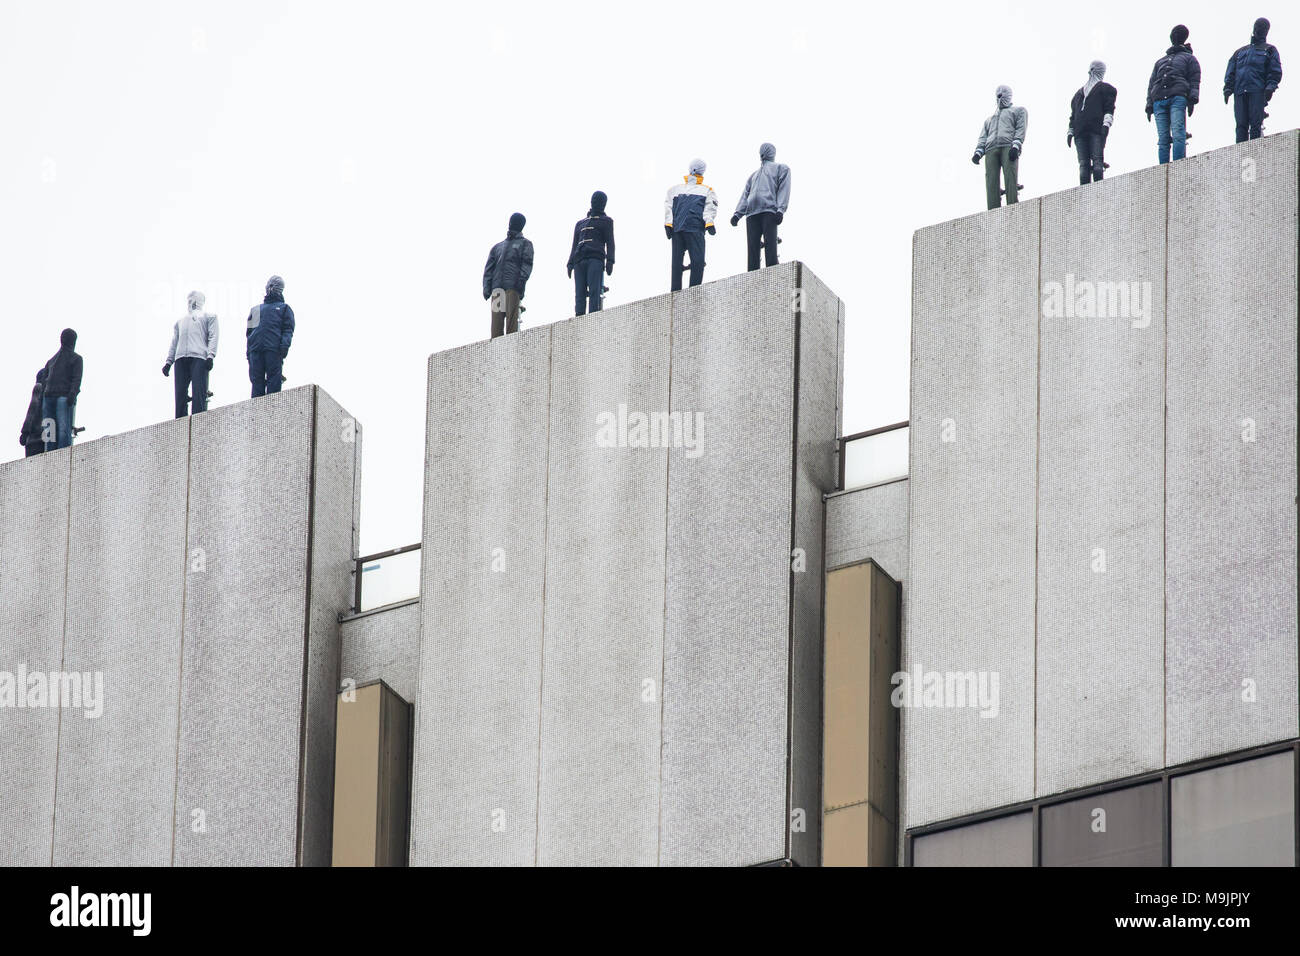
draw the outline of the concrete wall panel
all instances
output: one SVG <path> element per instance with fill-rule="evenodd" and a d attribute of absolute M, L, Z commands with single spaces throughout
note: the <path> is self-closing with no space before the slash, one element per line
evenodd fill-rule
<path fill-rule="evenodd" d="M 909 487 L 911 516 L 904 669 L 914 671 L 997 673 L 1000 699 L 997 718 L 981 717 L 978 708 L 908 708 L 903 716 L 906 827 L 1031 797 L 1034 779 L 1034 605 L 1039 203 L 1028 200 L 991 215 L 974 216 L 921 230 L 914 236 L 912 374 Z"/>
<path fill-rule="evenodd" d="M 1195 156 L 1171 166 L 1168 283 L 1167 586 L 1167 762 L 1173 764 L 1297 735 L 1296 419 L 1297 371 L 1297 131 Z M 1243 700 L 1243 681 L 1254 683 L 1255 700 Z"/>
<path fill-rule="evenodd" d="M 669 462 L 667 597 L 664 648 L 664 721 L 660 864 L 746 865 L 781 858 L 787 853 L 787 782 L 791 567 L 795 385 L 795 312 L 790 308 L 795 263 L 688 289 L 673 298 L 672 410 L 704 415 L 704 452 L 695 458 L 675 448 Z"/>
<path fill-rule="evenodd" d="M 1037 794 L 1044 795 L 1159 768 L 1163 758 L 1164 578 L 1164 265 L 1166 166 L 1153 168 L 1042 198 L 1038 499 Z"/>
<path fill-rule="evenodd" d="M 873 560 L 898 581 L 905 582 L 907 569 L 908 513 L 908 483 L 906 479 L 831 496 L 826 501 L 826 562 L 828 570 L 869 559 Z"/>
<path fill-rule="evenodd" d="M 63 450 L 0 465 L 0 681 L 12 681 L 9 690 L 17 696 L 20 675 L 62 669 L 71 451 Z M 18 708 L 12 704 L 0 709 L 0 730 L 3 736 L 0 779 L 0 866 L 48 865 L 51 859 L 60 712 L 51 708 Z"/>
<path fill-rule="evenodd" d="M 346 620 L 341 625 L 341 679 L 352 679 L 358 686 L 381 679 L 409 703 L 416 703 L 421 609 L 417 602 Z"/>
<path fill-rule="evenodd" d="M 178 865 L 292 865 L 298 860 L 299 754 L 303 704 L 314 391 L 309 386 L 214 410 L 192 418 L 186 591 L 174 862 Z"/>
<path fill-rule="evenodd" d="M 553 326 L 545 623 L 537 861 L 540 865 L 655 865 L 658 856 L 660 729 L 668 447 L 603 447 L 610 434 L 597 435 L 601 415 L 613 419 L 669 412 L 670 298 L 663 296 Z"/>
<path fill-rule="evenodd" d="M 531 865 L 535 862 L 547 497 L 548 408 L 551 330 L 545 326 L 435 355 L 430 358 L 421 603 L 422 618 L 411 852 L 411 864 Z"/>
<path fill-rule="evenodd" d="M 104 699 L 99 717 L 87 717 L 85 709 L 64 710 L 59 739 L 58 805 L 55 819 L 54 864 L 86 866 L 167 866 L 171 861 L 185 558 L 190 422 L 183 419 L 73 447 L 68 603 L 64 671 L 86 675 L 102 674 Z"/>

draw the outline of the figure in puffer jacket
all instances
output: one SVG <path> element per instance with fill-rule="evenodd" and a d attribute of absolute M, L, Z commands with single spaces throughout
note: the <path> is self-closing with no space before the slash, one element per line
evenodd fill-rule
<path fill-rule="evenodd" d="M 205 297 L 201 292 L 193 291 L 187 297 L 188 313 L 175 324 L 170 348 L 162 372 L 165 377 L 174 369 L 175 418 L 185 417 L 191 409 L 195 413 L 206 411 L 209 374 L 212 370 L 217 350 L 219 330 L 217 316 L 204 311 Z"/>
<path fill-rule="evenodd" d="M 1261 137 L 1266 103 L 1270 101 L 1282 78 L 1280 55 L 1276 47 L 1266 42 L 1271 22 L 1261 17 L 1255 21 L 1250 43 L 1238 49 L 1229 59 L 1224 80 L 1224 101 L 1226 106 L 1230 96 L 1235 97 L 1234 108 L 1236 123 L 1236 143 Z"/>
<path fill-rule="evenodd" d="M 251 398 L 280 392 L 283 384 L 283 363 L 289 351 L 296 325 L 294 312 L 284 299 L 285 282 L 279 275 L 273 275 L 267 280 L 263 304 L 252 306 L 246 324 L 246 354 L 252 386 Z"/>
<path fill-rule="evenodd" d="M 765 250 L 765 262 L 768 267 L 778 264 L 778 228 L 788 207 L 790 188 L 790 171 L 787 165 L 775 163 L 776 148 L 772 143 L 763 143 L 760 147 L 761 167 L 752 174 L 746 184 L 730 222 L 734 228 L 742 216 L 747 217 L 748 271 L 756 271 L 759 267 L 760 246 Z"/>
<path fill-rule="evenodd" d="M 671 291 L 681 290 L 685 253 L 690 252 L 690 286 L 701 284 L 705 262 L 705 233 L 716 236 L 715 219 L 718 206 L 717 196 L 713 189 L 702 182 L 706 166 L 705 161 L 697 158 L 691 161 L 683 183 L 676 184 L 668 190 L 665 201 L 665 233 L 672 243 Z"/>
<path fill-rule="evenodd" d="M 1001 206 L 1001 187 L 999 176 L 1005 181 L 1005 189 L 1008 205 L 1018 203 L 1018 163 L 1027 131 L 1028 114 L 1025 108 L 1012 106 L 1012 89 L 1002 84 L 995 92 L 997 109 L 984 123 L 972 159 L 977 166 L 984 157 L 987 206 L 991 210 Z"/>
<path fill-rule="evenodd" d="M 1095 60 L 1090 64 L 1088 80 L 1073 96 L 1067 138 L 1067 146 L 1074 145 L 1077 152 L 1081 185 L 1102 180 L 1105 166 L 1104 149 L 1109 130 L 1112 124 L 1117 92 L 1115 88 L 1103 80 L 1107 66 L 1101 61 Z"/>
<path fill-rule="evenodd" d="M 533 244 L 521 234 L 527 219 L 522 213 L 516 212 L 509 219 L 506 239 L 495 244 L 491 249 L 485 266 L 482 289 L 484 299 L 490 302 L 490 331 L 493 338 L 509 333 L 517 332 L 522 299 L 533 267 L 534 255 Z"/>
<path fill-rule="evenodd" d="M 1192 115 L 1198 102 L 1201 73 L 1199 64 L 1188 41 L 1189 29 L 1181 24 L 1174 27 L 1170 35 L 1171 45 L 1163 56 L 1154 64 L 1148 87 L 1145 112 L 1149 123 L 1154 116 L 1158 137 L 1158 162 L 1164 164 L 1172 160 L 1184 159 L 1186 152 L 1186 118 Z"/>

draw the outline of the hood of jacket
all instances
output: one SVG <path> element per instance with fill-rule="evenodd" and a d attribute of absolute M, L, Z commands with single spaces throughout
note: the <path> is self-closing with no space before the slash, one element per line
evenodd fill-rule
<path fill-rule="evenodd" d="M 776 149 L 774 145 L 770 143 L 763 143 L 760 147 L 759 153 L 761 162 L 775 161 L 776 153 Z"/>
<path fill-rule="evenodd" d="M 1166 51 L 1166 55 L 1173 55 L 1179 53 L 1192 53 L 1193 51 L 1190 43 L 1185 43 L 1183 44 L 1170 46 Z"/>

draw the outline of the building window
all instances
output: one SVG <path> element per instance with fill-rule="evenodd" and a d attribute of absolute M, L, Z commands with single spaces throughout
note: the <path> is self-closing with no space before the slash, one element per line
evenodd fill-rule
<path fill-rule="evenodd" d="M 1163 862 L 1163 787 L 1159 781 L 1041 807 L 1041 826 L 1040 862 L 1042 866 L 1161 866 Z"/>
<path fill-rule="evenodd" d="M 1295 770 L 1293 753 L 1289 751 L 1171 778 L 1171 857 L 1173 866 L 1295 866 Z"/>
<path fill-rule="evenodd" d="M 913 843 L 913 866 L 1033 866 L 1033 813 L 1025 812 L 914 837 Z"/>

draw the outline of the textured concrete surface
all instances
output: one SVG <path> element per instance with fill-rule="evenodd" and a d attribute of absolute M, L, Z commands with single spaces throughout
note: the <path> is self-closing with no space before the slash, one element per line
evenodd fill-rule
<path fill-rule="evenodd" d="M 753 864 L 793 856 L 816 862 L 819 796 L 811 786 L 820 748 L 821 495 L 833 485 L 842 305 L 806 272 L 804 302 L 797 295 L 801 267 L 794 262 L 431 357 L 424 550 L 443 559 L 424 571 L 412 863 Z M 602 448 L 594 444 L 597 415 L 619 406 L 704 419 L 701 446 Z M 502 547 L 509 571 L 491 573 L 492 548 Z M 794 547 L 805 547 L 802 572 L 790 565 Z M 791 806 L 803 810 L 791 834 Z"/>
<path fill-rule="evenodd" d="M 59 738 L 59 785 L 54 836 L 54 865 L 170 865 L 175 782 L 177 706 L 184 579 L 189 418 L 73 447 L 65 671 L 103 674 L 103 715 L 91 719 L 81 710 L 63 711 Z"/>
<path fill-rule="evenodd" d="M 908 516 L 908 481 L 902 480 L 833 495 L 826 500 L 826 540 L 825 561 L 828 570 L 870 559 L 875 561 L 896 580 L 905 583 L 907 568 Z"/>
<path fill-rule="evenodd" d="M 421 601 L 422 623 L 415 739 L 411 865 L 530 865 L 535 862 L 544 587 L 546 578 L 547 448 L 551 327 L 541 327 L 431 356 L 429 368 Z"/>
<path fill-rule="evenodd" d="M 625 405 L 632 415 L 669 411 L 670 299 L 663 296 L 553 326 L 544 665 L 540 754 L 537 862 L 541 865 L 600 863 L 608 865 L 655 865 L 658 855 L 659 767 L 664 588 L 664 531 L 667 504 L 668 448 L 600 447 L 596 421 Z"/>
<path fill-rule="evenodd" d="M 350 678 L 359 686 L 381 679 L 409 703 L 415 704 L 418 685 L 419 646 L 421 609 L 418 601 L 370 614 L 345 620 L 340 624 L 341 644 L 341 680 Z"/>
<path fill-rule="evenodd" d="M 981 672 L 998 676 L 1000 701 L 997 718 L 982 717 L 974 707 L 910 707 L 903 714 L 906 827 L 1031 797 L 1034 779 L 1034 648 L 1039 208 L 1036 200 L 921 230 L 914 237 L 912 372 L 909 493 L 911 510 L 903 667 L 906 671 Z"/>
<path fill-rule="evenodd" d="M 1042 199 L 1041 283 L 1044 307 L 1040 329 L 1038 457 L 1037 793 L 1051 793 L 1161 767 L 1163 755 L 1164 359 L 1165 167 L 1155 167 Z M 1065 309 L 1055 308 L 1050 294 L 1058 289 L 1072 300 Z"/>
<path fill-rule="evenodd" d="M 17 679 L 21 668 L 28 673 L 61 670 L 63 656 L 71 450 L 63 450 L 0 465 L 0 671 Z M 49 708 L 32 709 L 7 707 L 0 711 L 0 749 L 5 764 L 0 776 L 0 866 L 48 865 L 52 858 L 52 831 L 55 805 L 56 765 L 60 712 Z"/>
<path fill-rule="evenodd" d="M 338 612 L 348 607 L 349 562 L 355 550 L 356 445 L 316 438 L 343 413 L 324 392 L 310 386 L 0 466 L 0 500 L 4 500 L 3 577 L 0 584 L 0 669 L 59 670 L 103 675 L 102 713 L 95 718 L 75 709 L 0 710 L 0 750 L 19 756 L 21 772 L 0 774 L 0 828 L 3 863 L 103 865 L 282 864 L 328 862 L 333 740 L 333 703 L 338 666 Z M 327 413 L 317 428 L 316 407 Z"/>
<path fill-rule="evenodd" d="M 1297 157 L 1300 133 L 1293 131 L 1173 163 L 1170 173 L 1170 236 L 1185 238 L 1169 247 L 1167 558 L 1167 762 L 1176 763 L 1298 735 L 1297 709 L 1296 432 L 1297 370 Z"/>

